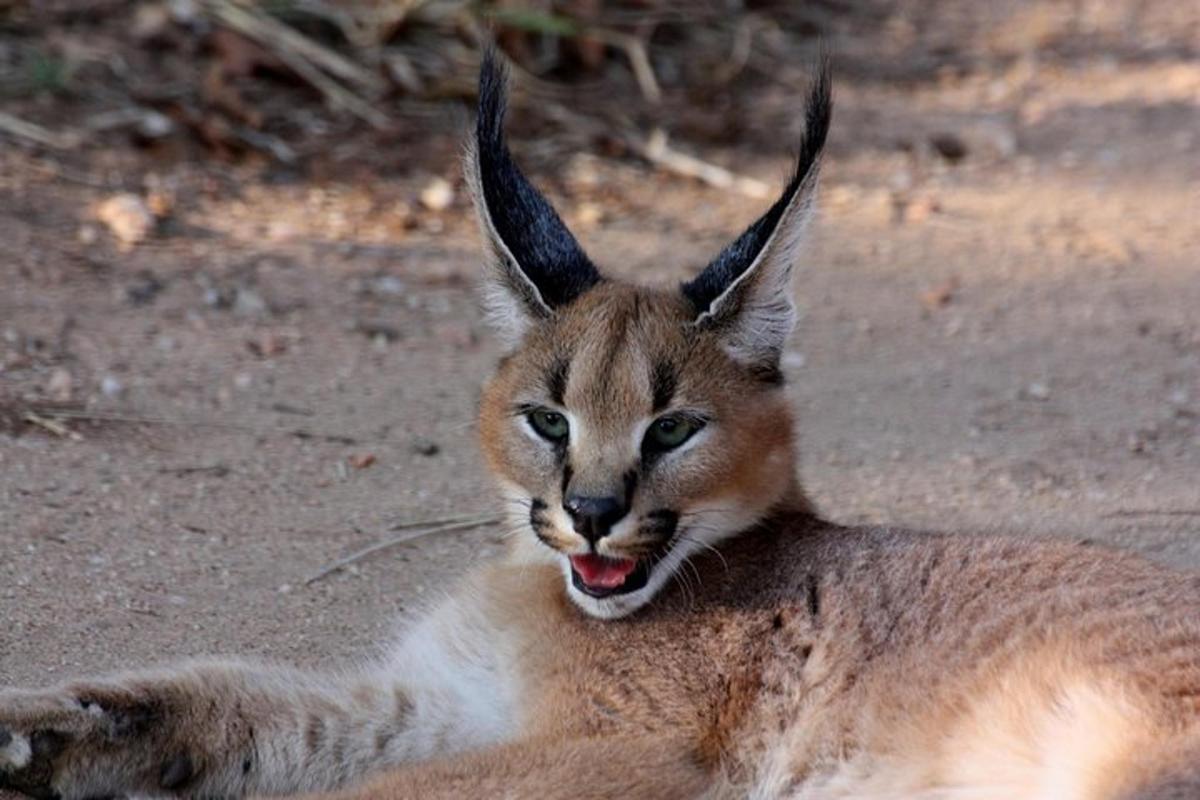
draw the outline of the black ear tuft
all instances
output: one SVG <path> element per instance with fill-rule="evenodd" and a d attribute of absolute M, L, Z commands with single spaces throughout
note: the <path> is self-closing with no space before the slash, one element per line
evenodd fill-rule
<path fill-rule="evenodd" d="M 567 304 L 603 279 L 550 204 L 528 181 L 515 164 L 505 142 L 503 127 L 505 115 L 507 75 L 493 48 L 485 50 L 479 78 L 479 101 L 475 152 L 477 176 L 483 212 L 500 242 L 516 262 L 508 267 L 518 269 L 536 290 L 539 300 L 550 309 Z"/>
<path fill-rule="evenodd" d="M 809 199 L 802 196 L 810 193 L 830 125 L 832 109 L 830 68 L 828 58 L 823 55 L 820 59 L 817 74 L 810 91 L 805 120 L 805 130 L 794 172 L 781 196 L 770 209 L 721 252 L 696 278 L 682 286 L 683 293 L 693 306 L 698 317 L 710 311 L 715 300 L 722 296 L 757 260 L 775 233 L 793 201 Z"/>

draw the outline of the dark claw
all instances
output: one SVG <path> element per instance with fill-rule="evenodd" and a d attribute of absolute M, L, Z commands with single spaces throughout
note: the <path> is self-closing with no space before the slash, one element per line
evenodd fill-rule
<path fill-rule="evenodd" d="M 62 734 L 49 730 L 42 730 L 34 733 L 29 740 L 33 756 L 37 759 L 52 759 L 59 755 L 66 747 L 67 741 Z"/>
<path fill-rule="evenodd" d="M 194 765 L 190 757 L 186 754 L 181 754 L 174 757 L 163 766 L 160 776 L 160 785 L 162 789 L 170 791 L 180 788 L 194 777 Z"/>

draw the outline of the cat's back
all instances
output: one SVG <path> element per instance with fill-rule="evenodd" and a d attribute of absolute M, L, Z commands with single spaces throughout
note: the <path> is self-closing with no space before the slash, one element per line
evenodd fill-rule
<path fill-rule="evenodd" d="M 810 765 L 837 762 L 848 752 L 891 750 L 908 744 L 938 751 L 950 731 L 962 731 L 964 747 L 995 748 L 983 732 L 1017 742 L 1051 723 L 1023 716 L 1023 709 L 1069 708 L 1081 698 L 1120 699 L 1095 710 L 1095 722 L 1134 723 L 1120 716 L 1125 705 L 1161 725 L 1191 725 L 1197 714 L 1200 691 L 1200 576 L 1171 569 L 1133 555 L 1077 542 L 1014 537 L 941 535 L 882 528 L 844 528 L 801 519 L 725 552 L 737 565 L 705 564 L 701 572 L 722 586 L 727 606 L 716 600 L 709 612 L 756 622 L 744 632 L 743 671 L 722 700 L 724 711 L 711 736 L 757 775 L 772 758 Z M 965 749 L 945 754 L 944 764 L 962 763 Z M 1082 715 L 1063 724 L 1075 730 L 1089 727 Z"/>

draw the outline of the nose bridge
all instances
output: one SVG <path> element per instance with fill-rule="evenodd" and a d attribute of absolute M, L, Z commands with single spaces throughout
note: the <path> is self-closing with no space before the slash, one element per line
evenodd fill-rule
<path fill-rule="evenodd" d="M 637 332 L 637 303 L 610 313 L 603 323 L 608 335 L 596 339 L 578 353 L 572 364 L 572 378 L 568 390 L 568 405 L 576 409 L 581 429 L 573 440 L 569 457 L 570 480 L 564 481 L 564 494 L 595 498 L 610 497 L 619 500 L 626 509 L 632 500 L 638 456 L 631 434 L 640 410 L 645 403 L 646 359 Z"/>
<path fill-rule="evenodd" d="M 564 477 L 562 505 L 571 520 L 574 530 L 594 546 L 601 539 L 610 534 L 613 527 L 631 511 L 638 473 L 633 469 L 623 469 L 626 454 L 620 443 L 609 438 L 592 437 L 591 447 L 577 446 L 574 454 L 575 466 L 568 465 Z"/>
<path fill-rule="evenodd" d="M 580 443 L 571 454 L 569 478 L 564 482 L 564 495 L 570 494 L 591 497 L 614 497 L 626 502 L 630 491 L 629 483 L 632 466 L 623 433 L 593 435 Z"/>

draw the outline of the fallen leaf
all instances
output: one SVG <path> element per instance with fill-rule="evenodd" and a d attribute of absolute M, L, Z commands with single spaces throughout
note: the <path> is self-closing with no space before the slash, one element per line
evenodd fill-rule
<path fill-rule="evenodd" d="M 351 454 L 347 459 L 347 463 L 352 467 L 360 470 L 368 468 L 374 464 L 377 460 L 375 455 L 370 453 Z"/>
<path fill-rule="evenodd" d="M 920 293 L 920 301 L 926 310 L 933 311 L 946 306 L 952 301 L 960 286 L 960 280 L 953 276 L 933 288 Z"/>

